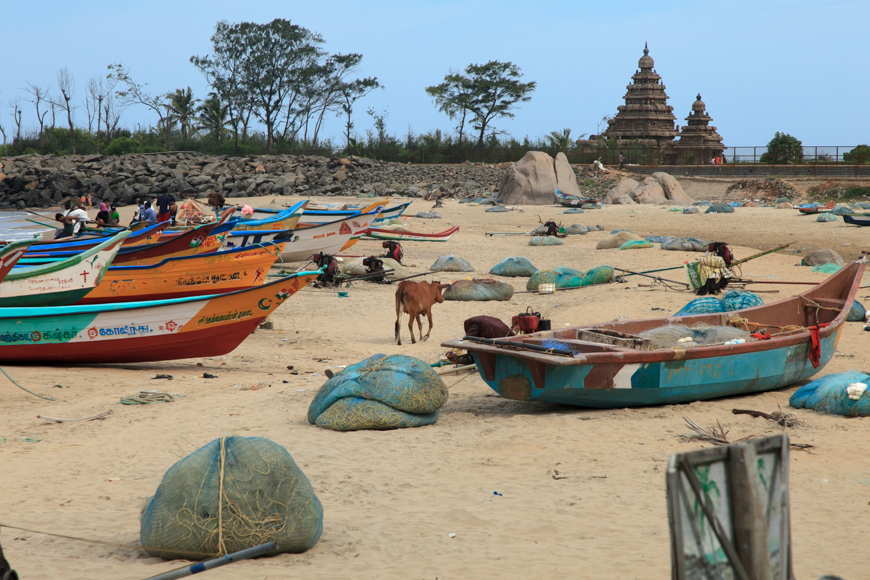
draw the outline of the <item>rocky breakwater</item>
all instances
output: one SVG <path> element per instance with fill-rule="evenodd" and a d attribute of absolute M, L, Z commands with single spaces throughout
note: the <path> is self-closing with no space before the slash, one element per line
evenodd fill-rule
<path fill-rule="evenodd" d="M 443 197 L 478 197 L 492 195 L 498 188 L 506 165 L 471 164 L 453 165 L 416 165 L 382 162 L 359 157 L 331 158 L 312 156 L 250 156 L 244 157 L 210 156 L 183 152 L 102 157 L 98 155 L 71 157 L 28 155 L 11 158 L 0 158 L 0 209 L 56 206 L 70 197 L 92 194 L 96 204 L 102 201 L 123 205 L 133 203 L 136 198 L 153 198 L 163 192 L 178 197 L 206 197 L 212 190 L 226 197 L 254 197 L 268 195 L 354 196 L 358 195 L 424 197 L 431 199 Z"/>

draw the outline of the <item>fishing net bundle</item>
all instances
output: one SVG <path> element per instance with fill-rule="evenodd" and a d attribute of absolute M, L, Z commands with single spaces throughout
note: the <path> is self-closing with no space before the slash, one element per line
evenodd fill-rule
<path fill-rule="evenodd" d="M 648 241 L 644 240 L 630 240 L 619 247 L 620 250 L 637 249 L 651 248 L 653 244 Z"/>
<path fill-rule="evenodd" d="M 813 409 L 820 412 L 851 417 L 861 417 L 870 416 L 870 392 L 860 387 L 850 389 L 851 385 L 861 384 L 870 386 L 870 375 L 856 371 L 827 375 L 815 380 L 798 389 L 790 398 L 789 403 L 792 407 Z"/>
<path fill-rule="evenodd" d="M 434 272 L 473 272 L 474 269 L 469 262 L 455 255 L 445 255 L 438 258 L 435 262 L 429 269 Z"/>
<path fill-rule="evenodd" d="M 348 367 L 331 378 L 318 390 L 308 410 L 308 421 L 320 427 L 341 431 L 368 429 L 389 429 L 427 425 L 436 423 L 441 408 L 448 400 L 448 388 L 427 363 L 415 358 L 399 355 L 376 355 Z"/>
<path fill-rule="evenodd" d="M 339 265 L 343 273 L 354 276 L 361 275 L 369 274 L 368 269 L 362 262 L 367 258 L 357 258 Z M 406 268 L 398 262 L 390 258 L 381 257 L 384 271 L 392 268 L 394 277 L 399 278 L 411 275 L 412 271 Z"/>
<path fill-rule="evenodd" d="M 489 279 L 475 279 L 471 280 L 462 280 L 454 282 L 444 291 L 443 296 L 444 300 L 459 301 L 505 301 L 510 299 L 513 295 L 514 291 L 513 287 L 509 284 Z"/>
<path fill-rule="evenodd" d="M 853 322 L 861 322 L 865 321 L 866 315 L 866 309 L 858 300 L 854 300 L 852 304 L 851 308 L 847 316 L 846 321 Z"/>
<path fill-rule="evenodd" d="M 259 437 L 225 437 L 213 441 L 176 463 L 166 472 L 155 494 L 141 512 L 140 543 L 148 554 L 166 559 L 203 559 L 229 553 L 275 541 L 278 547 L 275 553 L 297 553 L 306 551 L 315 545 L 321 536 L 323 523 L 323 508 L 308 479 L 285 448 L 267 439 Z"/>
<path fill-rule="evenodd" d="M 854 215 L 856 212 L 848 207 L 844 206 L 837 206 L 832 210 L 828 213 L 833 216 L 848 215 Z"/>
<path fill-rule="evenodd" d="M 708 346 L 722 344 L 729 341 L 740 339 L 749 340 L 751 334 L 744 330 L 729 326 L 711 326 L 704 324 L 699 324 L 692 327 L 681 325 L 668 325 L 641 332 L 639 336 L 650 340 L 650 349 L 690 348 L 697 346 Z"/>
<path fill-rule="evenodd" d="M 615 277 L 615 271 L 609 266 L 601 266 L 591 269 L 585 273 L 564 266 L 560 266 L 552 270 L 537 270 L 529 280 L 526 287 L 528 291 L 537 291 L 540 284 L 555 284 L 555 289 L 579 287 L 612 282 Z"/>
<path fill-rule="evenodd" d="M 702 314 L 719 313 L 740 310 L 752 307 L 763 305 L 763 300 L 757 295 L 753 293 L 744 291 L 730 290 L 720 299 L 714 296 L 707 296 L 693 300 L 672 316 L 684 316 Z"/>
<path fill-rule="evenodd" d="M 537 236 L 531 238 L 528 244 L 530 246 L 552 246 L 563 245 L 564 242 L 560 239 L 556 237 L 552 236 Z"/>
<path fill-rule="evenodd" d="M 729 205 L 719 204 L 711 204 L 704 213 L 734 213 L 734 207 Z"/>
<path fill-rule="evenodd" d="M 491 274 L 500 276 L 511 277 L 530 277 L 538 270 L 526 257 L 509 257 L 504 259 L 493 267 L 490 271 Z"/>
<path fill-rule="evenodd" d="M 683 251 L 706 252 L 710 244 L 706 241 L 691 237 L 685 238 L 670 238 L 661 242 L 660 248 L 663 250 L 674 251 Z"/>
<path fill-rule="evenodd" d="M 576 223 L 564 228 L 564 233 L 567 235 L 584 235 L 588 232 L 588 228 L 582 224 Z"/>
<path fill-rule="evenodd" d="M 635 241 L 642 240 L 642 238 L 626 230 L 615 230 L 601 239 L 596 245 L 596 249 L 614 249 L 619 248 L 624 244 L 630 241 Z"/>

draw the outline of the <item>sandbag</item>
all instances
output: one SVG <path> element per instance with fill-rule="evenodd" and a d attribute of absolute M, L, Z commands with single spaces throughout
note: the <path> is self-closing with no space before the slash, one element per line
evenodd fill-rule
<path fill-rule="evenodd" d="M 851 308 L 847 316 L 846 320 L 850 322 L 861 322 L 865 321 L 866 315 L 866 310 L 863 306 L 858 300 L 854 300 L 852 304 Z"/>
<path fill-rule="evenodd" d="M 636 240 L 642 240 L 642 238 L 628 231 L 622 230 L 603 237 L 596 245 L 596 249 L 614 249 L 618 248 L 629 241 Z"/>
<path fill-rule="evenodd" d="M 763 305 L 763 300 L 757 295 L 751 292 L 735 290 L 728 290 L 721 299 L 724 311 L 734 311 Z"/>
<path fill-rule="evenodd" d="M 529 291 L 537 291 L 540 284 L 555 284 L 555 288 L 569 288 L 581 286 L 583 281 L 584 273 L 564 266 L 560 266 L 552 270 L 539 270 L 534 273 L 527 282 L 526 289 Z"/>
<path fill-rule="evenodd" d="M 673 238 L 661 243 L 661 250 L 678 251 L 686 251 L 703 252 L 707 251 L 709 244 L 707 241 L 691 237 L 687 237 L 683 238 Z"/>
<path fill-rule="evenodd" d="M 503 301 L 509 300 L 513 296 L 514 288 L 509 284 L 489 279 L 475 279 L 471 280 L 461 280 L 453 282 L 443 293 L 444 300 L 459 301 L 488 301 L 492 300 Z"/>
<path fill-rule="evenodd" d="M 504 259 L 493 267 L 490 271 L 491 274 L 500 276 L 511 277 L 530 277 L 538 270 L 526 257 L 510 257 Z"/>
<path fill-rule="evenodd" d="M 508 327 L 505 323 L 496 318 L 488 316 L 477 316 L 465 320 L 464 323 L 465 336 L 495 339 L 512 336 L 516 333 Z"/>
<path fill-rule="evenodd" d="M 361 362 L 350 366 L 333 376 L 318 390 L 308 410 L 308 421 L 320 427 L 341 431 L 368 429 L 389 429 L 420 426 L 434 424 L 437 420 L 440 408 L 446 403 L 448 396 L 447 386 L 428 364 L 418 359 L 406 356 L 377 354 Z"/>
<path fill-rule="evenodd" d="M 472 272 L 476 270 L 465 260 L 455 255 L 445 255 L 438 258 L 435 262 L 429 269 L 434 272 Z"/>
<path fill-rule="evenodd" d="M 833 214 L 833 212 L 828 213 L 823 213 L 817 216 L 815 222 L 837 222 L 837 215 Z"/>
<path fill-rule="evenodd" d="M 530 246 L 552 246 L 563 245 L 564 243 L 562 240 L 553 236 L 537 236 L 532 238 L 531 238 L 528 244 Z"/>
<path fill-rule="evenodd" d="M 227 437 L 213 441 L 177 462 L 166 472 L 155 494 L 148 502 L 141 515 L 140 543 L 148 554 L 161 558 L 199 560 L 237 551 L 274 541 L 279 545 L 276 552 L 299 553 L 312 548 L 321 537 L 323 522 L 323 508 L 308 479 L 284 447 L 262 437 Z M 224 545 L 219 546 L 219 535 Z"/>
<path fill-rule="evenodd" d="M 704 213 L 734 213 L 734 209 L 732 206 L 723 204 L 711 204 Z"/>
<path fill-rule="evenodd" d="M 860 383 L 870 385 L 870 375 L 855 371 L 828 375 L 815 380 L 798 389 L 790 398 L 789 403 L 794 408 L 809 408 L 820 412 L 851 417 L 861 417 L 870 416 L 870 391 L 864 391 L 857 400 L 849 397 L 848 389 L 851 384 Z"/>
<path fill-rule="evenodd" d="M 653 244 L 645 240 L 630 240 L 619 247 L 620 250 L 634 249 L 638 249 L 651 248 Z"/>
<path fill-rule="evenodd" d="M 713 296 L 705 296 L 691 301 L 672 316 L 686 316 L 702 314 L 716 313 L 720 313 L 725 311 L 722 301 L 718 298 Z"/>

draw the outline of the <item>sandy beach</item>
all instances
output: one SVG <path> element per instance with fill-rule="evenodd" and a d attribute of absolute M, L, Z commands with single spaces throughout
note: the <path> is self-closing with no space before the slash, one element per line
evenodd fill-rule
<path fill-rule="evenodd" d="M 597 410 L 501 399 L 475 374 L 446 375 L 451 396 L 435 425 L 413 429 L 340 433 L 309 425 L 305 413 L 327 370 L 353 364 L 376 353 L 405 354 L 433 363 L 445 351 L 440 342 L 463 336 L 463 320 L 481 313 L 506 320 L 530 306 L 559 326 L 669 315 L 695 296 L 645 285 L 650 280 L 633 277 L 625 284 L 602 285 L 551 295 L 517 294 L 508 302 L 447 302 L 435 306 L 431 340 L 411 345 L 404 326 L 402 347 L 393 338 L 395 286 L 356 282 L 341 299 L 336 289 L 304 288 L 273 314 L 274 330 L 257 330 L 237 350 L 223 357 L 142 364 L 69 367 L 4 366 L 21 385 L 59 400 L 53 403 L 31 396 L 0 376 L 0 524 L 105 542 L 89 543 L 3 527 L 0 537 L 5 554 L 22 579 L 144 578 L 183 566 L 138 552 L 139 512 L 172 464 L 221 435 L 263 436 L 285 446 L 308 476 L 325 509 L 322 540 L 307 553 L 246 561 L 208 572 L 208 578 L 361 578 L 404 579 L 517 578 L 662 579 L 671 575 L 664 472 L 668 455 L 707 447 L 701 442 L 681 442 L 686 416 L 705 428 L 720 422 L 733 439 L 774 435 L 780 429 L 762 419 L 731 415 L 732 408 L 793 411 L 787 401 L 798 385 L 762 394 L 686 404 L 636 409 Z M 563 207 L 541 206 L 500 214 L 452 200 L 444 202 L 441 220 L 407 220 L 417 229 L 436 232 L 457 224 L 460 230 L 448 244 L 404 242 L 405 261 L 413 272 L 424 272 L 442 254 L 456 254 L 472 262 L 474 275 L 442 274 L 420 278 L 448 282 L 474 276 L 490 278 L 489 269 L 506 256 L 527 256 L 539 269 L 564 265 L 583 270 L 603 264 L 637 270 L 678 266 L 698 254 L 659 250 L 595 250 L 595 243 L 614 228 L 628 228 L 638 235 L 682 235 L 729 243 L 738 259 L 793 240 L 792 250 L 762 257 L 743 266 L 744 277 L 782 281 L 822 281 L 826 276 L 799 265 L 802 253 L 829 247 L 849 261 L 868 248 L 865 230 L 838 222 L 818 223 L 794 210 L 739 208 L 732 214 L 683 215 L 665 206 L 611 206 L 577 215 L 562 215 Z M 852 579 L 867 578 L 867 521 L 870 511 L 870 422 L 797 410 L 803 426 L 789 431 L 792 441 L 814 446 L 791 454 L 791 516 L 796 577 L 813 579 L 827 573 Z M 846 323 L 836 354 L 821 374 L 870 369 L 870 334 L 858 323 Z M 604 231 L 568 237 L 562 247 L 529 247 L 525 236 L 487 237 L 484 232 L 526 232 L 537 226 L 539 217 L 567 224 L 603 225 Z M 123 406 L 119 398 L 147 388 L 184 395 L 170 404 Z M 807 286 L 755 285 L 766 304 L 800 292 Z M 51 425 L 36 416 L 79 418 L 109 410 L 114 414 L 97 421 Z M 379 241 L 361 241 L 345 253 L 360 256 L 384 253 Z M 256 198 L 260 207 L 289 206 L 294 197 Z M 432 202 L 415 201 L 405 215 L 431 209 Z M 503 278 L 521 292 L 526 279 Z M 870 290 L 859 290 L 858 299 L 869 306 Z M 172 381 L 151 379 L 160 372 L 173 375 Z M 553 469 L 568 477 L 554 480 Z M 126 224 L 132 207 L 121 213 Z"/>

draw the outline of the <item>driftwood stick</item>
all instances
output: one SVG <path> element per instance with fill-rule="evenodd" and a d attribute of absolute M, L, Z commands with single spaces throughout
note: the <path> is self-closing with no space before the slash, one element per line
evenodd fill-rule
<path fill-rule="evenodd" d="M 85 421 L 89 421 L 103 418 L 113 413 L 113 410 L 109 410 L 93 416 L 78 419 L 60 418 L 56 418 L 40 415 L 38 415 L 38 418 L 48 421 L 58 423 L 78 422 Z"/>
<path fill-rule="evenodd" d="M 733 409 L 731 414 L 744 414 L 749 415 L 755 418 L 764 418 L 768 420 L 774 421 L 778 421 L 778 418 L 766 413 L 758 411 L 750 410 Z"/>

